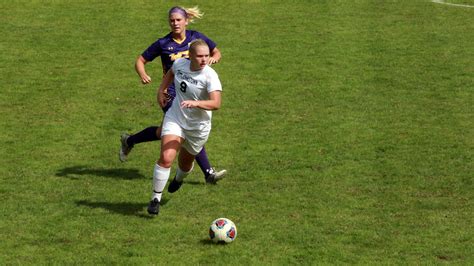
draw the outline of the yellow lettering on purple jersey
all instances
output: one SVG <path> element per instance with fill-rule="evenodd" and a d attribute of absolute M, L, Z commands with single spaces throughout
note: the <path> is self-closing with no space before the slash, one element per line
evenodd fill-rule
<path fill-rule="evenodd" d="M 184 57 L 185 58 L 189 58 L 189 52 L 187 49 L 186 51 L 182 51 L 174 54 L 170 54 L 170 57 L 171 61 L 175 61 L 176 59 Z"/>

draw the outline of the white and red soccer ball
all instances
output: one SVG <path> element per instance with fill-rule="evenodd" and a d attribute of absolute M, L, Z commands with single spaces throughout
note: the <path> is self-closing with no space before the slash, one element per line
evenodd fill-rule
<path fill-rule="evenodd" d="M 218 218 L 211 223 L 209 231 L 209 236 L 212 241 L 216 243 L 230 243 L 234 241 L 237 235 L 237 229 L 234 223 L 230 220 L 226 218 Z"/>

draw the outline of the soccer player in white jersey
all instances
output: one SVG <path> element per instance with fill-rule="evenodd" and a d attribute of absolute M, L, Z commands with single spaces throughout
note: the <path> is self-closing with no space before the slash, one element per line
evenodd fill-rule
<path fill-rule="evenodd" d="M 210 53 L 207 43 L 201 39 L 191 42 L 189 49 L 189 60 L 184 58 L 176 60 L 163 79 L 157 94 L 157 100 L 161 107 L 167 104 L 165 90 L 173 81 L 176 89 L 176 97 L 164 118 L 161 136 L 161 148 L 160 157 L 154 168 L 152 197 L 147 210 L 149 214 L 158 215 L 162 193 L 170 175 L 170 169 L 174 160 L 179 152 L 177 173 L 168 187 L 168 192 L 172 193 L 178 190 L 182 184 L 185 177 L 192 171 L 194 158 L 201 150 L 208 139 L 211 127 L 212 110 L 220 109 L 222 87 L 217 74 L 208 64 Z"/>

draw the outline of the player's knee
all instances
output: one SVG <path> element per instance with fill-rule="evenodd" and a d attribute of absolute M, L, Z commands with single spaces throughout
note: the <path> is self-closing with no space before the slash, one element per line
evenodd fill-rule
<path fill-rule="evenodd" d="M 157 162 L 158 165 L 164 168 L 171 168 L 172 164 L 173 163 L 169 161 L 163 160 L 160 158 Z"/>
<path fill-rule="evenodd" d="M 158 159 L 158 164 L 163 167 L 167 168 L 171 168 L 174 158 L 172 155 L 172 154 L 167 153 L 163 153 L 160 157 L 159 161 Z"/>

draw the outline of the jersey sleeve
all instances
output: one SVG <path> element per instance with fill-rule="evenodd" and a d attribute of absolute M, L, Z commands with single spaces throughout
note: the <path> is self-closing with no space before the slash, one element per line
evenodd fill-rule
<path fill-rule="evenodd" d="M 197 38 L 195 39 L 201 39 L 205 41 L 209 47 L 210 52 L 211 51 L 218 45 L 210 39 L 205 35 L 199 32 L 196 32 Z"/>
<path fill-rule="evenodd" d="M 153 61 L 154 59 L 162 54 L 162 48 L 160 43 L 160 39 L 159 39 L 151 45 L 142 53 L 142 57 L 147 61 Z"/>
<path fill-rule="evenodd" d="M 207 89 L 208 93 L 212 92 L 213 91 L 222 91 L 222 86 L 219 78 L 217 74 L 214 70 L 210 68 L 210 70 L 207 76 L 207 80 L 208 84 Z"/>

